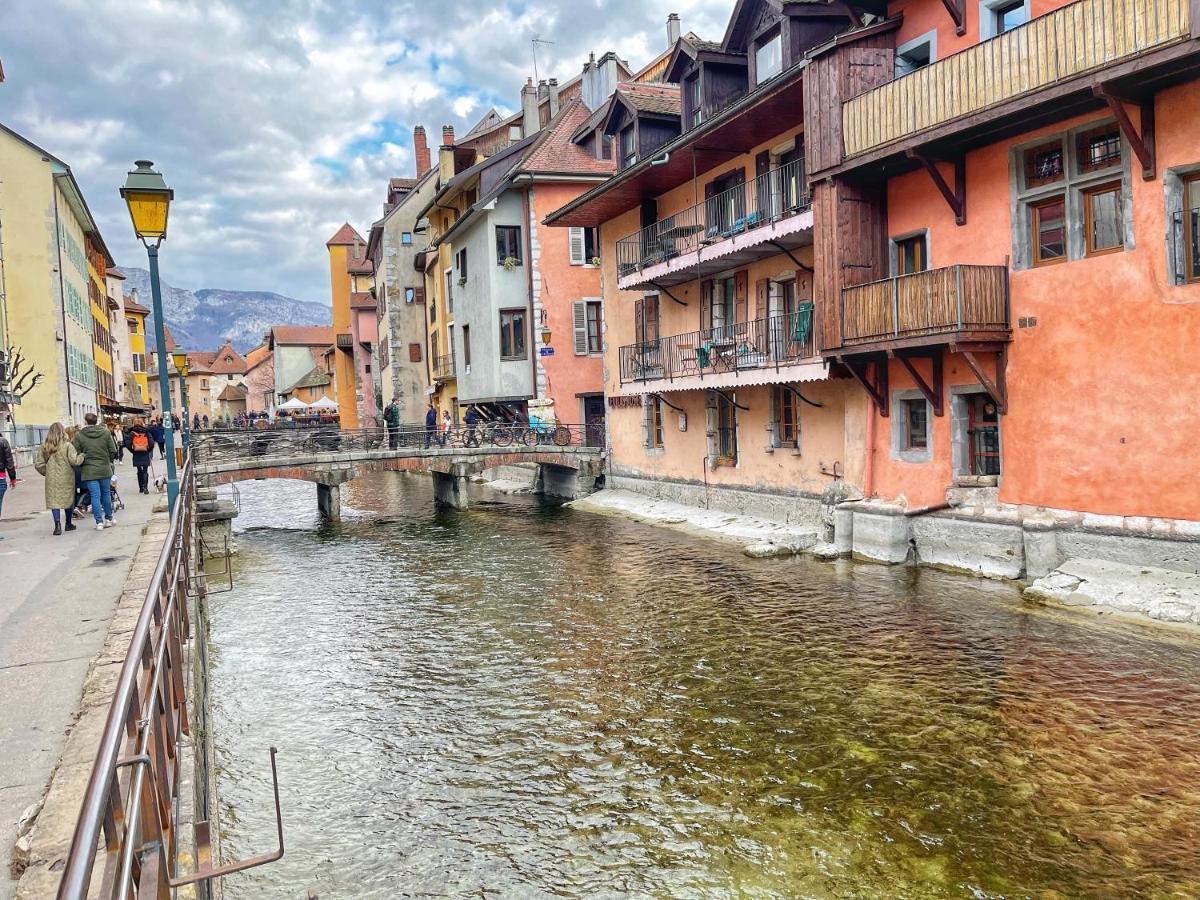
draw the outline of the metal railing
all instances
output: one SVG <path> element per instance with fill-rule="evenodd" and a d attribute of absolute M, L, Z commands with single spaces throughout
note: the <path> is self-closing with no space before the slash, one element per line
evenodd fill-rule
<path fill-rule="evenodd" d="M 1007 268 L 1003 266 L 955 265 L 881 280 L 842 289 L 841 298 L 841 344 L 847 345 L 953 332 L 1008 330 L 1010 326 Z"/>
<path fill-rule="evenodd" d="M 453 356 L 448 354 L 435 357 L 432 361 L 432 372 L 434 380 L 444 380 L 455 376 L 455 364 Z"/>
<path fill-rule="evenodd" d="M 1144 0 L 1136 3 L 1123 0 L 1078 0 L 1040 16 L 1020 26 L 874 88 L 843 102 L 842 113 L 845 153 L 849 157 L 1079 75 L 1092 71 L 1189 37 L 1189 0 Z"/>
<path fill-rule="evenodd" d="M 744 322 L 718 326 L 708 329 L 619 347 L 620 383 L 657 381 L 688 377 L 699 377 L 787 366 L 814 356 L 812 303 L 803 303 L 797 312 Z"/>
<path fill-rule="evenodd" d="M 1200 280 L 1200 207 L 1178 210 L 1172 214 L 1170 241 L 1172 269 L 1174 276 L 1174 283 L 1179 285 Z"/>
<path fill-rule="evenodd" d="M 192 447 L 197 466 L 204 467 L 225 463 L 369 451 L 423 452 L 457 448 L 476 449 L 535 447 L 554 449 L 603 447 L 605 426 L 598 424 L 582 425 L 548 422 L 520 423 L 481 422 L 474 425 L 457 424 L 429 427 L 422 424 L 402 424 L 393 429 L 377 427 L 355 429 L 321 428 L 288 428 L 276 430 L 208 433 L 194 437 Z"/>
<path fill-rule="evenodd" d="M 708 198 L 704 202 L 684 209 L 617 241 L 618 274 L 623 276 L 709 245 L 781 220 L 808 209 L 811 203 L 803 161 L 797 160 Z"/>

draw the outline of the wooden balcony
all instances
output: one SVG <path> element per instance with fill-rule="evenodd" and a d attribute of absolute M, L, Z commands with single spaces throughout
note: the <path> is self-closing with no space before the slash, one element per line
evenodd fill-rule
<path fill-rule="evenodd" d="M 957 265 L 881 280 L 843 289 L 841 299 L 841 348 L 826 353 L 839 356 L 950 343 L 969 343 L 1007 341 L 1011 338 L 1007 268 L 1003 266 Z"/>
<path fill-rule="evenodd" d="M 969 127 L 975 119 L 1004 114 L 1012 100 L 1024 103 L 1051 102 L 1075 89 L 1089 92 L 1102 71 L 1120 69 L 1125 76 L 1144 80 L 1149 73 L 1127 66 L 1170 47 L 1188 42 L 1192 29 L 1188 0 L 1077 0 L 1012 30 L 863 93 L 842 103 L 842 118 L 845 153 L 849 164 L 859 155 L 879 156 L 884 149 L 910 138 L 929 140 L 947 137 L 948 126 Z M 1196 52 L 1186 46 L 1175 48 L 1179 55 Z M 1169 54 L 1161 54 L 1165 66 Z"/>

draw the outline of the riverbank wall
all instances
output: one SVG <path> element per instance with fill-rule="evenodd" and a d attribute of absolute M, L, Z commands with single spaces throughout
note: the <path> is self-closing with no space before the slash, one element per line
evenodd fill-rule
<path fill-rule="evenodd" d="M 1159 621 L 1200 626 L 1200 521 L 1101 516 L 1072 511 L 998 504 L 987 491 L 962 491 L 951 495 L 947 503 L 924 508 L 845 497 L 840 483 L 835 483 L 821 496 L 641 478 L 610 471 L 606 491 L 576 503 L 576 507 L 699 533 L 722 540 L 740 540 L 752 556 L 773 556 L 806 551 L 822 558 L 849 557 L 863 562 L 933 567 L 950 572 L 1023 582 L 1031 601 L 1122 612 Z M 772 528 L 782 525 L 812 532 L 812 540 L 772 539 Z"/>

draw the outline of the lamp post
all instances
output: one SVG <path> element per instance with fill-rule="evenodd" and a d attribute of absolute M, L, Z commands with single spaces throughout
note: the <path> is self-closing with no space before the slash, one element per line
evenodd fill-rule
<path fill-rule="evenodd" d="M 148 256 L 159 375 L 160 399 L 162 409 L 167 469 L 168 508 L 173 513 L 179 491 L 175 460 L 172 413 L 167 367 L 168 361 L 158 264 L 158 248 L 166 237 L 169 205 L 173 198 L 173 190 L 167 187 L 161 174 L 153 170 L 153 163 L 148 160 L 137 160 L 120 192 L 128 207 L 135 232 L 147 250 Z"/>
<path fill-rule="evenodd" d="M 188 456 L 190 441 L 189 408 L 187 390 L 188 364 L 186 351 L 176 351 L 172 353 L 173 362 L 179 377 L 181 412 L 181 432 L 184 457 Z"/>

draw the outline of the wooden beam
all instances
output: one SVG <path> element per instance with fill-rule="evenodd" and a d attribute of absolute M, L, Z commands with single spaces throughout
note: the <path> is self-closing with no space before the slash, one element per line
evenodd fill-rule
<path fill-rule="evenodd" d="M 965 156 L 959 156 L 953 160 L 955 184 L 953 190 L 946 182 L 934 159 L 918 150 L 912 149 L 906 151 L 906 156 L 919 162 L 926 170 L 934 184 L 954 213 L 956 224 L 962 227 L 966 222 L 965 195 Z"/>
<path fill-rule="evenodd" d="M 867 376 L 866 367 L 869 363 L 856 361 L 845 361 L 845 365 L 852 375 L 863 387 L 875 403 L 882 417 L 889 417 L 889 396 L 887 384 L 887 358 L 881 358 L 870 364 L 874 367 L 875 384 Z"/>
<path fill-rule="evenodd" d="M 930 356 L 932 367 L 932 384 L 927 383 L 912 363 L 910 355 L 900 355 L 896 357 L 912 378 L 918 389 L 934 409 L 935 416 L 940 417 L 944 415 L 944 400 L 942 354 L 938 352 Z"/>
<path fill-rule="evenodd" d="M 945 7 L 956 27 L 956 34 L 960 36 L 965 35 L 966 27 L 965 0 L 942 0 Z"/>
<path fill-rule="evenodd" d="M 999 414 L 1008 414 L 1006 374 L 1007 348 L 1002 348 L 996 355 L 996 380 L 987 377 L 973 351 L 962 351 L 962 356 L 987 392 L 996 403 Z"/>
<path fill-rule="evenodd" d="M 1121 96 L 1108 84 L 1098 83 L 1093 86 L 1093 93 L 1105 101 L 1142 166 L 1142 175 L 1144 180 L 1154 180 L 1156 176 L 1156 163 L 1154 101 L 1153 95 L 1147 98 L 1134 101 L 1139 107 L 1141 126 L 1140 133 L 1134 126 L 1125 107 L 1126 99 Z"/>

